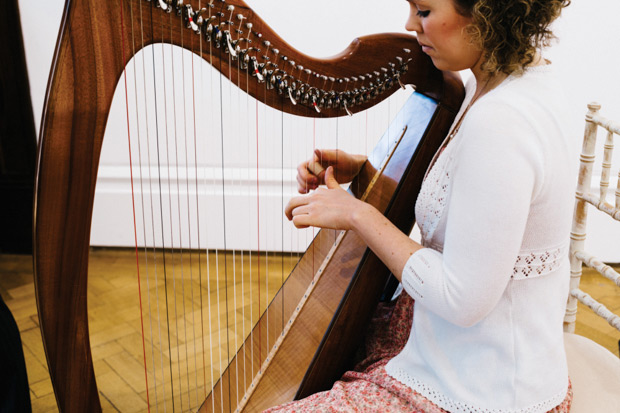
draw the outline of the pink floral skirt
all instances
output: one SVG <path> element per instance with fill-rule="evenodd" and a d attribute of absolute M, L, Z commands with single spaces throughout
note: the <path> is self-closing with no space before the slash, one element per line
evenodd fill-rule
<path fill-rule="evenodd" d="M 369 327 L 366 343 L 366 358 L 356 366 L 354 370 L 344 374 L 340 381 L 336 382 L 331 390 L 315 394 L 302 400 L 290 402 L 281 406 L 268 409 L 265 413 L 312 412 L 392 412 L 447 413 L 446 411 L 405 385 L 388 375 L 384 368 L 388 361 L 399 354 L 409 338 L 413 315 L 413 299 L 404 291 L 394 303 L 380 304 Z M 549 413 L 569 413 L 572 400 L 572 389 L 569 382 L 569 389 L 565 400 Z"/>

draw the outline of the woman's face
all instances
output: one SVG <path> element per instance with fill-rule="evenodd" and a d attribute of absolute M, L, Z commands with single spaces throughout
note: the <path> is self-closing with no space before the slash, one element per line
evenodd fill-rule
<path fill-rule="evenodd" d="M 473 45 L 465 29 L 471 22 L 471 18 L 463 16 L 456 11 L 453 0 L 408 0 L 410 7 L 410 15 L 405 27 L 409 31 L 415 31 L 423 51 L 430 56 L 435 66 L 441 70 L 457 71 L 467 69 L 472 69 L 477 66 L 482 55 L 481 49 Z"/>

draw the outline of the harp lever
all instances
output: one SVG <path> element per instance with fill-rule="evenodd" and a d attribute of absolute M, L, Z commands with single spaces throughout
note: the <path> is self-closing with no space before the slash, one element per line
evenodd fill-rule
<path fill-rule="evenodd" d="M 225 38 L 227 47 L 231 57 L 235 58 L 237 57 L 237 53 L 234 46 L 233 46 L 230 32 L 229 31 L 225 31 Z"/>
<path fill-rule="evenodd" d="M 317 113 L 321 113 L 321 111 L 317 103 L 317 100 L 315 96 L 313 94 L 311 98 L 312 101 L 312 105 L 316 111 Z"/>
<path fill-rule="evenodd" d="M 353 116 L 353 114 L 349 109 L 347 105 L 346 101 L 347 100 L 343 101 L 344 108 L 348 115 L 351 117 Z"/>
<path fill-rule="evenodd" d="M 295 99 L 293 95 L 292 88 L 290 87 L 287 88 L 289 99 L 290 97 L 291 102 L 293 105 L 297 105 L 297 101 Z"/>
<path fill-rule="evenodd" d="M 195 14 L 191 5 L 187 4 L 185 7 L 186 16 L 185 16 L 187 23 L 187 28 L 189 28 L 198 33 L 200 32 L 200 28 L 196 23 L 194 20 Z"/>
<path fill-rule="evenodd" d="M 255 57 L 251 57 L 252 74 L 257 77 L 258 81 L 262 83 L 264 80 L 264 76 L 261 74 L 259 66 Z"/>
<path fill-rule="evenodd" d="M 168 3 L 167 4 L 165 0 L 158 0 L 158 7 L 159 7 L 164 11 L 168 12 L 168 14 L 171 10 L 171 9 Z"/>

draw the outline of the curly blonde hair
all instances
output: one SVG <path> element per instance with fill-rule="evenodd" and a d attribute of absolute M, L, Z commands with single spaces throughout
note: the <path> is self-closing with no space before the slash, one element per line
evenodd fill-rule
<path fill-rule="evenodd" d="M 519 73 L 534 60 L 537 50 L 549 45 L 554 36 L 549 26 L 561 13 L 562 9 L 570 4 L 571 0 L 453 0 L 457 11 L 464 16 L 471 17 L 473 22 L 467 29 L 473 40 L 485 53 L 485 61 L 482 67 L 484 71 L 494 74 L 502 72 L 508 74 L 515 72 Z"/>

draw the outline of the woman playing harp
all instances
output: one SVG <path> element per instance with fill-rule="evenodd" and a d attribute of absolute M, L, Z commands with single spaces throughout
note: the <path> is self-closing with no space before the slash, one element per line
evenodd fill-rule
<path fill-rule="evenodd" d="M 371 332 L 367 359 L 335 385 L 332 390 L 269 411 L 328 411 L 523 412 L 569 411 L 572 397 L 563 345 L 562 320 L 569 285 L 568 244 L 571 212 L 572 160 L 573 148 L 564 127 L 565 102 L 551 64 L 539 54 L 552 36 L 549 26 L 570 1 L 552 0 L 491 1 L 487 0 L 409 0 L 410 14 L 406 29 L 416 32 L 423 50 L 440 70 L 472 70 L 473 76 L 467 87 L 467 95 L 451 131 L 430 166 L 415 207 L 417 221 L 422 233 L 422 245 L 410 239 L 370 206 L 354 198 L 338 186 L 343 171 L 359 170 L 364 158 L 330 151 L 317 151 L 313 159 L 298 167 L 299 193 L 313 193 L 290 200 L 285 212 L 297 227 L 312 226 L 351 230 L 359 235 L 402 283 L 404 290 L 390 311 L 377 312 L 379 322 Z M 307 165 L 317 162 L 328 168 L 314 175 Z"/>
<path fill-rule="evenodd" d="M 122 0 L 113 2 L 67 0 L 47 95 L 41 132 L 37 182 L 35 249 L 36 286 L 41 328 L 50 372 L 60 410 L 68 412 L 101 411 L 100 394 L 113 393 L 96 381 L 89 337 L 87 297 L 89 240 L 97 176 L 104 131 L 115 91 L 124 87 L 126 107 L 144 103 L 146 113 L 127 114 L 127 143 L 136 166 L 136 202 L 139 212 L 133 236 L 142 251 L 136 251 L 136 272 L 139 277 L 141 260 L 146 288 L 138 292 L 148 310 L 138 316 L 135 355 L 144 365 L 144 383 L 135 383 L 134 390 L 146 389 L 144 408 L 202 409 L 206 411 L 258 410 L 324 389 L 343 373 L 341 367 L 324 379 L 326 365 L 332 370 L 339 352 L 318 349 L 330 328 L 340 334 L 330 342 L 358 342 L 341 333 L 346 330 L 358 333 L 372 310 L 360 309 L 356 302 L 370 303 L 379 297 L 349 299 L 351 288 L 380 295 L 380 287 L 359 287 L 371 277 L 373 285 L 388 272 L 357 237 L 319 231 L 308 254 L 303 254 L 268 307 L 267 282 L 255 272 L 243 278 L 246 287 L 236 288 L 236 264 L 226 267 L 227 254 L 219 254 L 216 241 L 206 250 L 192 235 L 226 233 L 225 227 L 198 218 L 198 210 L 209 213 L 211 206 L 224 210 L 227 176 L 225 148 L 257 148 L 269 116 L 258 117 L 265 105 L 276 109 L 283 138 L 284 113 L 313 117 L 338 117 L 376 105 L 404 84 L 415 84 L 417 92 L 405 107 L 417 116 L 397 116 L 396 124 L 378 149 L 391 151 L 373 158 L 392 161 L 381 166 L 382 176 L 376 179 L 361 172 L 352 188 L 399 223 L 399 228 L 411 227 L 413 213 L 399 212 L 412 202 L 405 197 L 417 193 L 425 169 L 459 108 L 465 91 L 454 73 L 437 71 L 412 36 L 403 34 L 368 35 L 354 40 L 346 50 L 331 59 L 314 59 L 293 49 L 241 0 L 181 1 Z M 154 64 L 172 53 L 175 44 L 209 63 L 213 71 L 194 77 L 211 85 L 205 99 L 208 112 L 198 110 L 194 113 L 220 114 L 220 122 L 189 123 L 176 120 L 193 118 L 194 82 L 172 72 L 185 64 Z M 266 269 L 268 260 L 259 256 L 258 235 L 259 184 L 247 180 L 252 197 L 256 194 L 256 231 L 246 245 L 254 263 Z M 345 300 L 361 316 L 354 322 L 348 317 L 345 328 L 331 322 Z M 184 264 L 198 263 L 198 268 L 176 291 L 172 276 L 182 269 Z M 239 120 L 239 104 L 247 109 L 246 133 L 238 133 L 225 119 Z M 174 92 L 183 86 L 188 111 L 174 109 Z M 246 324 L 240 325 L 235 302 L 251 310 Z M 221 263 L 222 273 L 201 271 L 201 264 Z M 189 126 L 178 134 L 181 150 L 171 145 L 178 140 L 173 124 Z M 210 299 L 223 307 L 212 320 Z M 188 289 L 196 279 L 205 299 Z M 175 221 L 181 227 L 164 235 L 163 229 Z M 313 292 L 299 311 L 297 306 L 310 288 Z M 417 188 L 386 195 L 398 183 L 399 188 Z M 328 362 L 314 363 L 313 356 L 319 352 Z M 256 159 L 256 178 L 265 176 Z M 196 143 L 198 132 L 204 132 L 205 142 Z M 235 91 L 245 94 L 245 99 L 231 98 Z M 235 247 L 223 246 L 235 259 Z M 180 235 L 184 221 L 191 230 Z M 211 194 L 223 194 L 213 202 Z"/>

